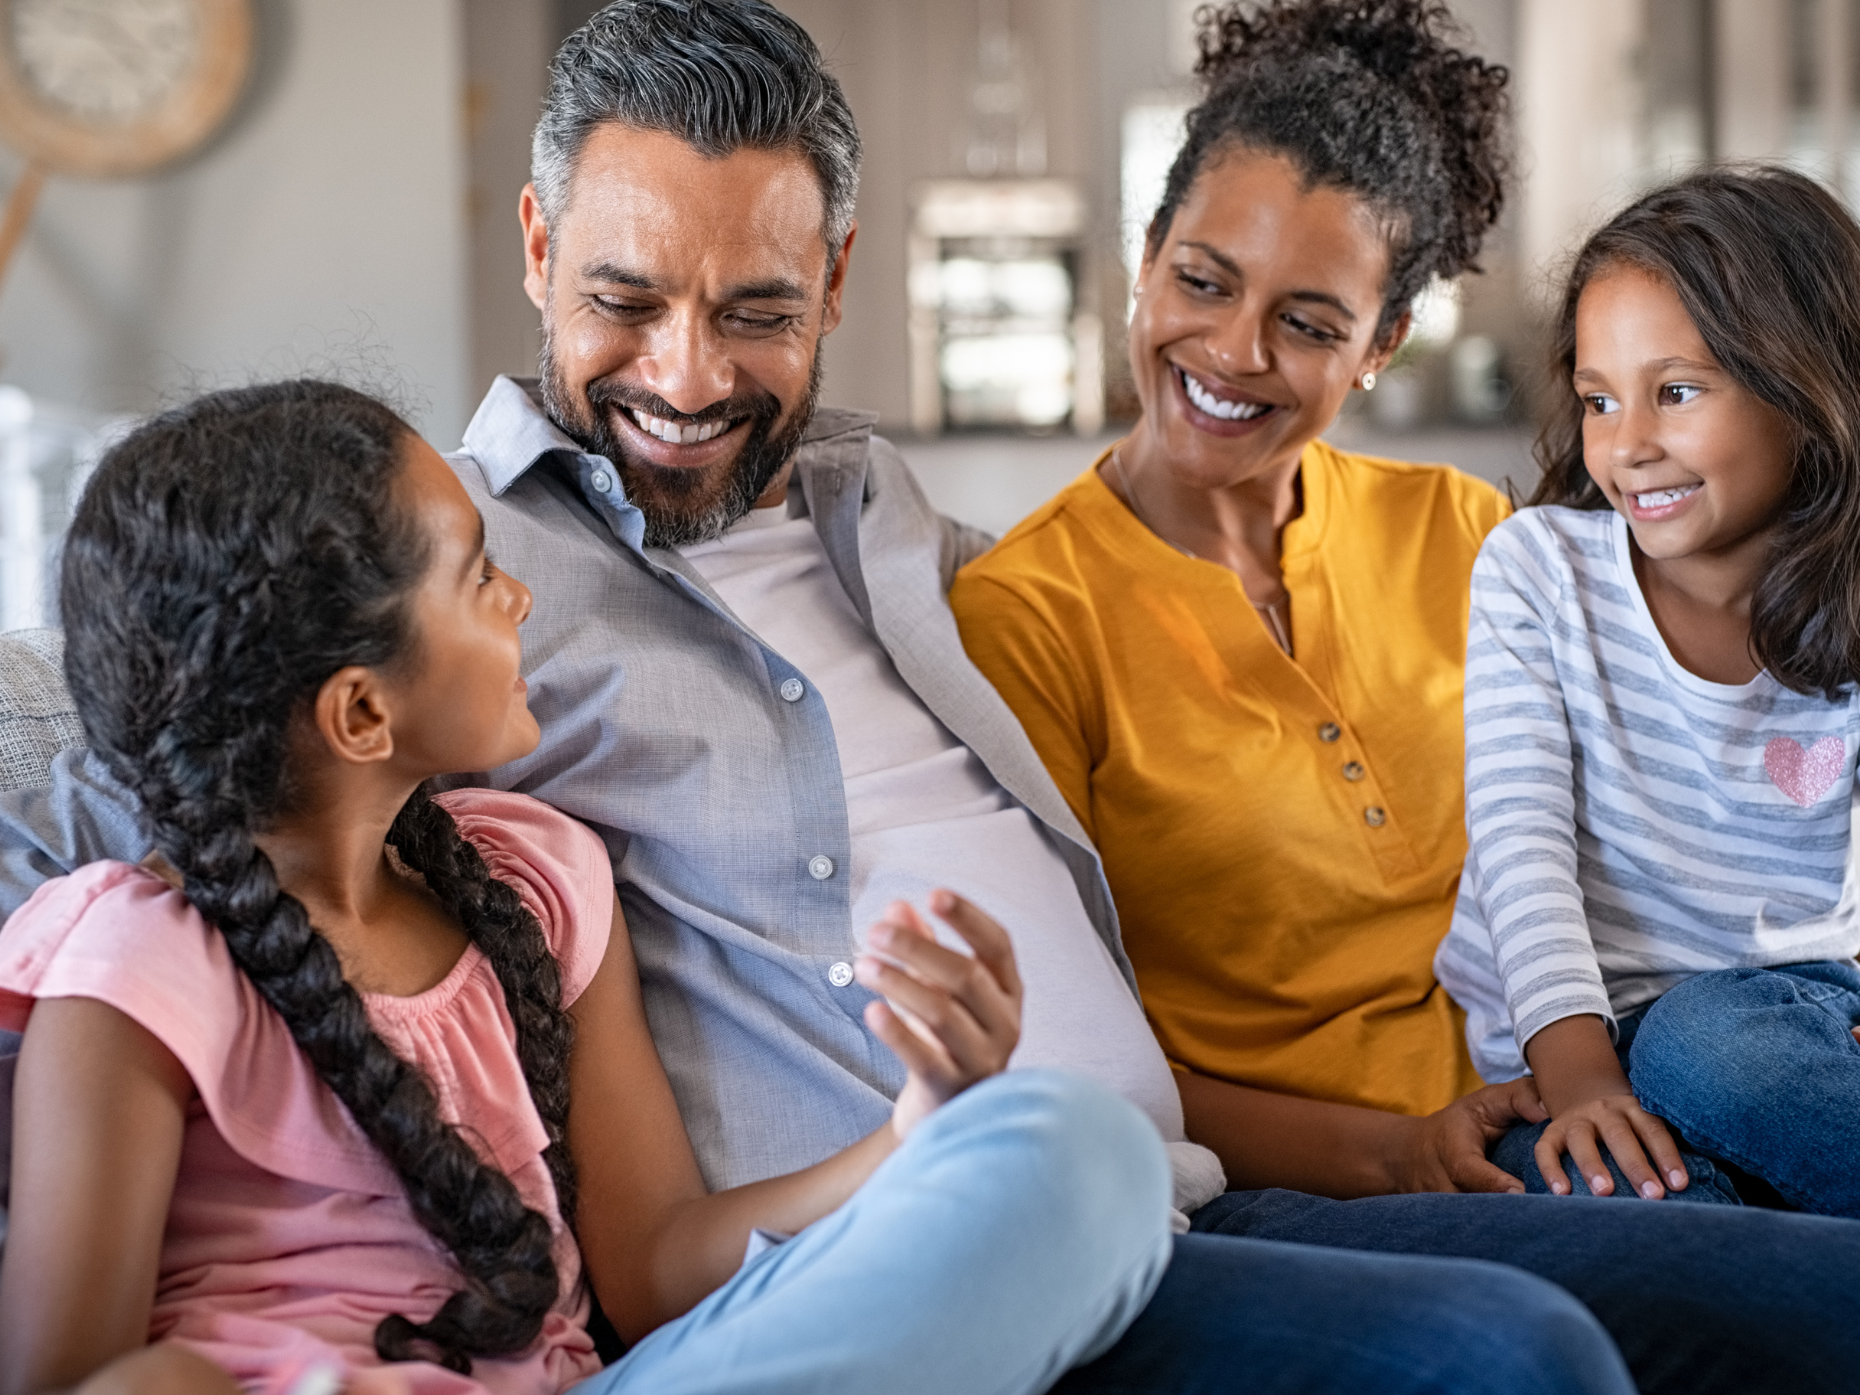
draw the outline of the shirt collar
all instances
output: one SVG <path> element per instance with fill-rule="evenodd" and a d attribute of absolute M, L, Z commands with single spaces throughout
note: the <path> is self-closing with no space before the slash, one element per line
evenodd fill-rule
<path fill-rule="evenodd" d="M 582 448 L 558 428 L 542 409 L 539 381 L 501 375 L 496 378 L 463 434 L 463 450 L 479 463 L 493 496 L 500 496 L 542 457 L 560 451 L 580 456 Z"/>

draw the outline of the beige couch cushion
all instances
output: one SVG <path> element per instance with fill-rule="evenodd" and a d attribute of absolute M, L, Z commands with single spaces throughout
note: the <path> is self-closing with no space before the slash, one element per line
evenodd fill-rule
<path fill-rule="evenodd" d="M 40 629 L 0 633 L 0 791 L 48 784 L 51 762 L 60 750 L 83 744 L 83 732 L 63 679 L 63 634 L 58 630 Z M 10 1154 L 12 1077 L 20 1040 L 15 1033 L 0 1032 L 0 1248 L 4 1245 L 6 1226 L 6 1178 Z"/>
<path fill-rule="evenodd" d="M 82 728 L 63 679 L 63 633 L 56 629 L 37 629 L 0 633 L 0 791 L 47 784 L 51 762 L 60 750 L 84 744 Z"/>

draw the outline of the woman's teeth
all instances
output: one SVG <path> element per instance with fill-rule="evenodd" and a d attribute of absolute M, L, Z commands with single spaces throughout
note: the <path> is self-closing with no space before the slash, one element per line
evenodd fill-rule
<path fill-rule="evenodd" d="M 1680 500 L 1695 492 L 1701 486 L 1691 485 L 1635 494 L 1633 499 L 1640 508 L 1648 510 L 1664 507 Z"/>
<path fill-rule="evenodd" d="M 1259 416 L 1271 409 L 1271 404 L 1226 401 L 1216 397 L 1185 371 L 1179 370 L 1189 399 L 1200 410 L 1210 415 L 1224 419 L 1248 420 Z"/>
<path fill-rule="evenodd" d="M 706 441 L 728 430 L 735 423 L 728 421 L 714 421 L 682 426 L 669 421 L 645 414 L 635 409 L 629 409 L 639 427 L 649 435 L 672 444 L 692 444 Z"/>

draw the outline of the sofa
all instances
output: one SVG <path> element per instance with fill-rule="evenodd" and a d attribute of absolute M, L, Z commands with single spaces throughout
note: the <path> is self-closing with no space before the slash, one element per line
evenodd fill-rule
<path fill-rule="evenodd" d="M 36 629 L 0 633 L 0 792 L 43 785 L 49 781 L 53 758 L 62 750 L 82 744 L 83 732 L 63 677 L 63 634 L 58 630 Z M 19 1044 L 18 1034 L 0 1031 L 0 1245 L 4 1245 L 6 1188 L 10 1159 L 13 1071 Z"/>
<path fill-rule="evenodd" d="M 0 633 L 0 792 L 46 784 L 53 758 L 62 750 L 83 744 L 82 729 L 63 679 L 63 634 L 56 629 L 35 629 Z"/>

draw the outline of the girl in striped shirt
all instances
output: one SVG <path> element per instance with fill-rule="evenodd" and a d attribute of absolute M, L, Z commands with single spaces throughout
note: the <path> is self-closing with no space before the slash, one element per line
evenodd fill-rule
<path fill-rule="evenodd" d="M 1491 533 L 1474 569 L 1466 692 L 1468 855 L 1452 927 L 1436 958 L 1437 975 L 1463 1006 L 1475 1065 L 1489 1081 L 1532 1073 L 1551 1119 L 1512 1130 L 1493 1155 L 1533 1190 L 1725 1201 L 1772 1199 L 1828 1215 L 1860 1216 L 1859 920 L 1849 858 L 1860 698 L 1860 226 L 1814 182 L 1782 169 L 1702 172 L 1643 197 L 1591 238 L 1574 262 L 1562 308 L 1556 363 L 1574 393 L 1539 445 L 1547 471 L 1531 505 Z"/>

